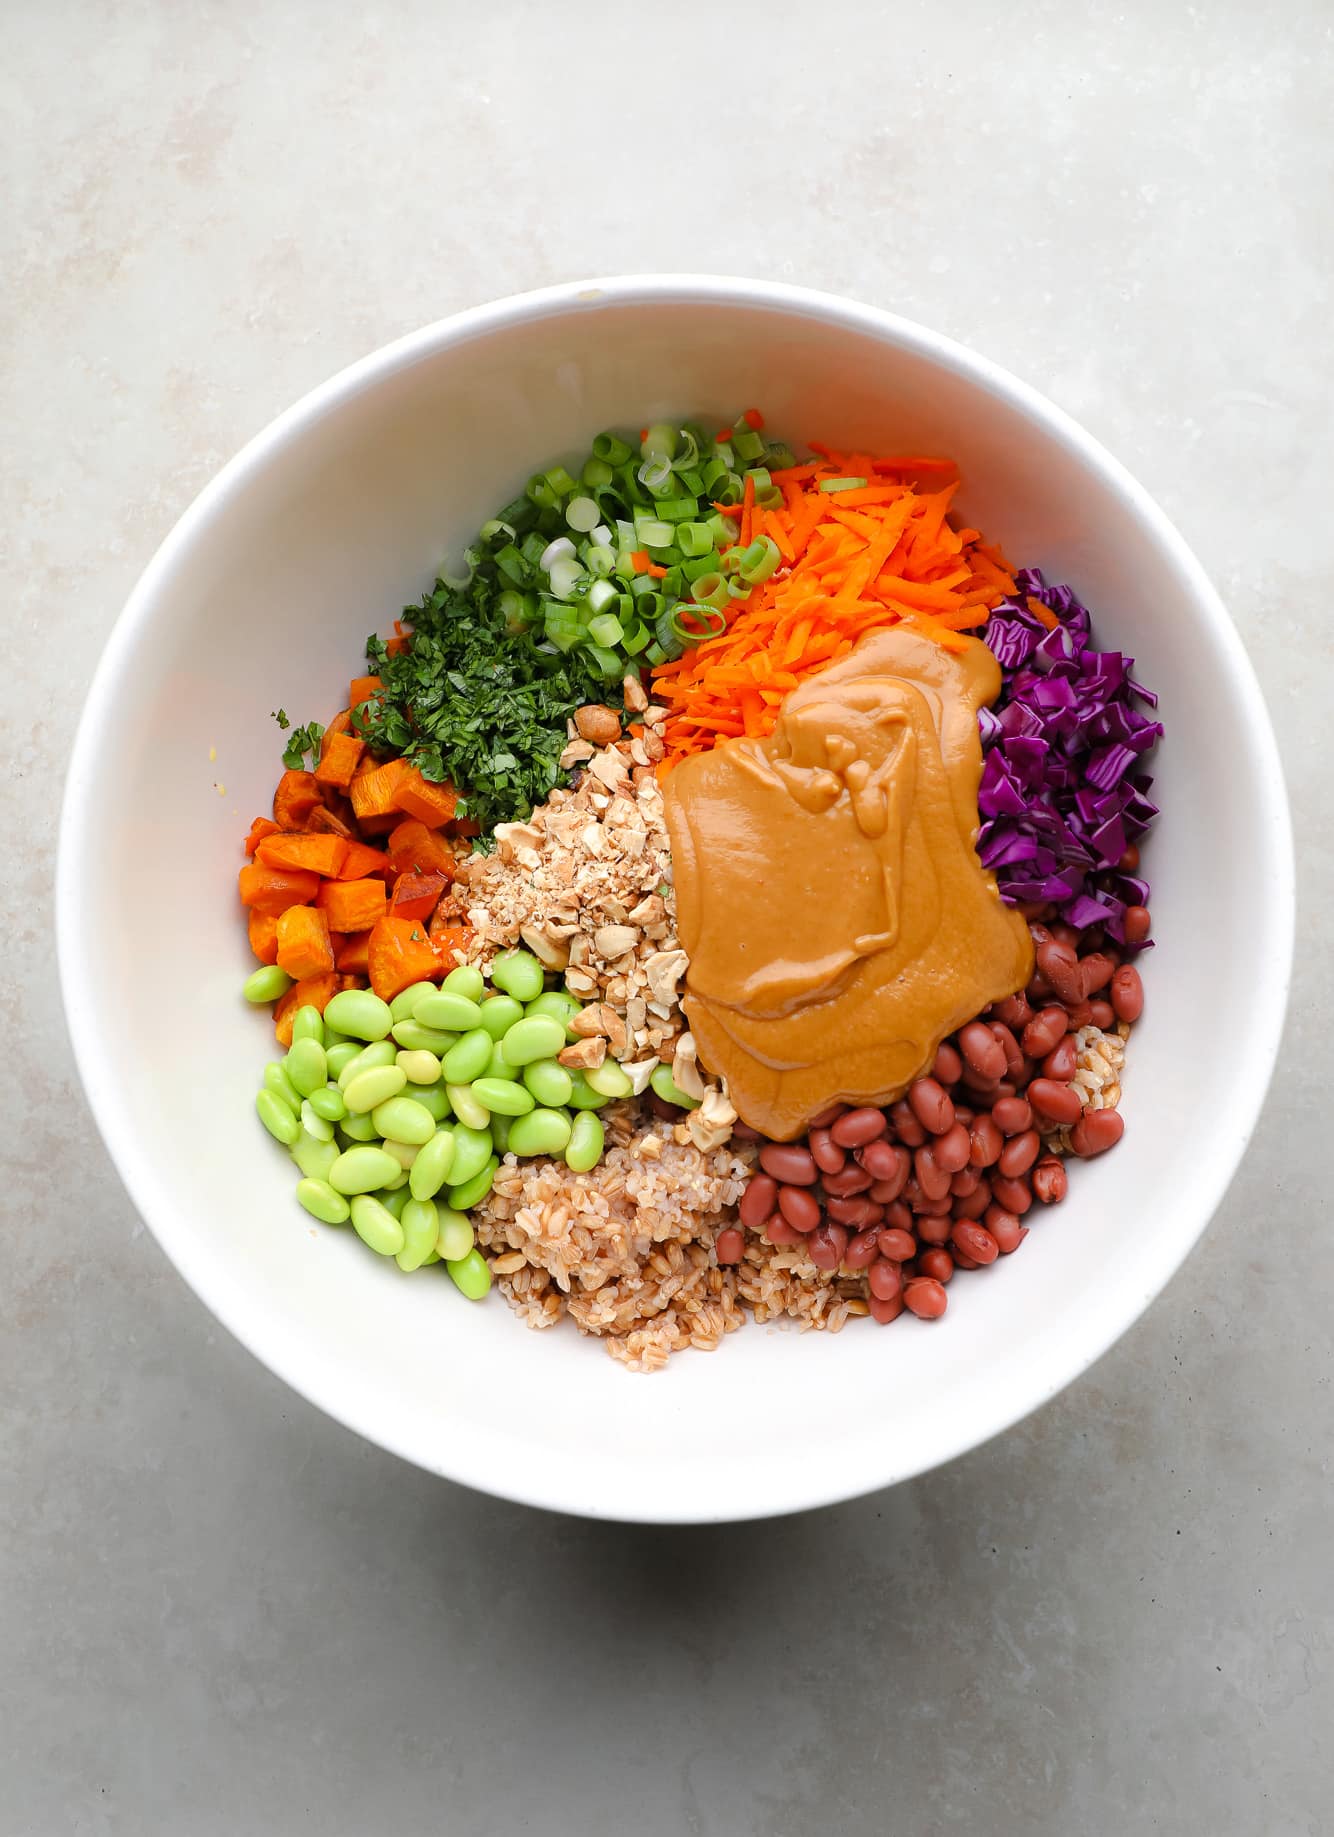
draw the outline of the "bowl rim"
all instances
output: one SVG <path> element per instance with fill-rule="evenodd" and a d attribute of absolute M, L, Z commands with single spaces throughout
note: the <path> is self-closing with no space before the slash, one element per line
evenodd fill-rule
<path fill-rule="evenodd" d="M 89 686 L 70 755 L 59 823 L 55 882 L 58 975 L 74 1059 L 99 1135 L 132 1202 L 181 1276 L 219 1322 L 266 1367 L 313 1405 L 362 1437 L 425 1470 L 510 1501 L 588 1517 L 652 1523 L 697 1523 L 781 1515 L 860 1497 L 953 1460 L 1020 1422 L 1089 1369 L 1142 1315 L 1183 1263 L 1215 1215 L 1254 1132 L 1270 1085 L 1286 1014 L 1295 935 L 1295 861 L 1289 804 L 1273 726 L 1243 642 L 1200 562 L 1160 506 L 1117 459 L 1064 410 L 1004 368 L 954 339 L 890 311 L 830 293 L 766 280 L 693 273 L 646 273 L 571 281 L 504 297 L 459 311 L 387 343 L 317 384 L 255 434 L 205 485 L 159 544 L 112 626 Z M 846 1484 L 814 1486 L 789 1472 L 781 1501 L 758 1500 L 753 1509 L 720 1511 L 666 1494 L 650 1509 L 583 1497 L 578 1484 L 524 1485 L 524 1475 L 481 1470 L 418 1444 L 371 1408 L 361 1409 L 352 1388 L 332 1389 L 266 1324 L 265 1311 L 232 1304 L 199 1233 L 170 1200 L 147 1156 L 118 1128 L 111 1100 L 114 1052 L 98 1026 L 95 983 L 81 946 L 79 865 L 85 856 L 90 786 L 132 657 L 159 598 L 200 533 L 247 481 L 326 415 L 427 356 L 487 333 L 604 305 L 665 305 L 759 308 L 856 332 L 932 360 L 1042 427 L 1117 493 L 1160 546 L 1198 606 L 1242 706 L 1259 801 L 1267 816 L 1268 861 L 1256 864 L 1271 890 L 1255 962 L 1257 1034 L 1235 1105 L 1238 1125 L 1230 1147 L 1201 1167 L 1194 1229 L 1164 1250 L 1130 1305 L 1087 1337 L 1056 1379 L 1042 1375 L 1026 1394 L 927 1457 L 906 1464 L 896 1458 L 891 1437 L 847 1470 Z"/>

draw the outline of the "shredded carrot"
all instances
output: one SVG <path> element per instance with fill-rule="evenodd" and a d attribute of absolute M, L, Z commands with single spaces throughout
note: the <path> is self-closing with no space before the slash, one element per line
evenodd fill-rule
<path fill-rule="evenodd" d="M 743 412 L 742 418 L 750 429 L 754 431 L 761 431 L 765 425 L 764 415 L 758 409 L 750 408 Z"/>
<path fill-rule="evenodd" d="M 997 601 L 1014 590 L 1013 569 L 999 549 L 985 544 L 975 530 L 949 518 L 960 475 L 952 459 L 919 456 L 884 458 L 840 451 L 811 440 L 816 459 L 773 472 L 783 505 L 757 508 L 750 476 L 741 505 L 714 505 L 723 515 L 739 520 L 738 541 L 745 546 L 761 533 L 775 543 L 783 564 L 736 608 L 727 629 L 654 670 L 654 693 L 670 712 L 661 732 L 668 750 L 655 769 L 661 779 L 679 759 L 707 751 L 721 739 L 772 733 L 783 701 L 804 679 L 847 656 L 866 632 L 901 625 L 952 650 L 960 650 Z M 867 486 L 831 494 L 819 490 L 822 479 L 846 476 L 868 479 Z"/>
<path fill-rule="evenodd" d="M 651 564 L 651 559 L 647 551 L 643 549 L 632 550 L 630 557 L 631 563 L 637 573 L 642 573 L 648 570 Z"/>
<path fill-rule="evenodd" d="M 667 571 L 666 567 L 649 561 L 647 565 L 642 571 L 652 578 L 659 579 L 665 578 Z"/>

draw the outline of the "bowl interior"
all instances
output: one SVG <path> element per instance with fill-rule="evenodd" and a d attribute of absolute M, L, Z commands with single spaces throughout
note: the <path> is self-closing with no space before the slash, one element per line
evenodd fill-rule
<path fill-rule="evenodd" d="M 1187 553 L 1143 495 L 1071 425 L 985 363 L 884 316 L 780 291 L 685 284 L 573 289 L 488 309 L 408 341 L 316 393 L 245 451 L 185 519 L 147 573 L 103 660 L 71 769 L 62 852 L 62 964 L 71 1028 L 95 1111 L 131 1193 L 188 1281 L 255 1353 L 309 1397 L 365 1434 L 430 1468 L 498 1493 L 591 1514 L 664 1519 L 732 1518 L 817 1504 L 907 1476 L 962 1451 L 1055 1392 L 1128 1326 L 1181 1260 L 1217 1203 L 1259 1109 L 1281 1022 L 1292 910 L 1285 808 L 1265 715 L 1236 638 Z M 238 995 L 250 964 L 234 888 L 245 826 L 268 807 L 281 747 L 270 710 L 323 719 L 343 704 L 366 637 L 422 593 L 440 562 L 541 463 L 578 454 L 595 432 L 685 411 L 722 421 L 752 403 L 787 437 L 956 455 L 966 475 L 961 507 L 1013 559 L 1072 582 L 1094 611 L 1100 641 L 1135 655 L 1140 678 L 1159 691 L 1168 734 L 1155 770 L 1163 814 L 1147 856 L 1159 948 L 1147 961 L 1148 1009 L 1132 1043 L 1125 1089 L 1126 1140 L 1116 1154 L 1077 1169 L 1066 1205 L 1039 1220 L 1021 1255 L 952 1287 L 947 1321 L 813 1336 L 749 1324 L 713 1358 L 684 1355 L 651 1381 L 629 1375 L 571 1328 L 528 1333 L 503 1305 L 466 1306 L 441 1273 L 408 1278 L 294 1206 L 290 1163 L 257 1126 L 252 1093 L 274 1048 L 268 1021 Z M 1228 1086 L 1204 1085 L 1195 1043 L 1228 1043 Z"/>

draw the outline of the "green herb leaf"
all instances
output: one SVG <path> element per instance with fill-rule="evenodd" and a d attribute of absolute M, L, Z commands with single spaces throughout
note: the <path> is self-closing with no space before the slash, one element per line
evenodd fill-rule
<path fill-rule="evenodd" d="M 289 717 L 284 708 L 280 708 L 276 711 L 272 712 L 271 716 L 282 730 L 287 730 L 291 725 Z"/>
<path fill-rule="evenodd" d="M 322 723 L 310 722 L 304 726 L 296 727 L 282 753 L 284 763 L 289 769 L 300 770 L 304 768 L 306 755 L 310 753 L 317 756 L 324 729 Z M 284 727 L 290 726 L 290 722 L 284 718 L 279 724 Z"/>

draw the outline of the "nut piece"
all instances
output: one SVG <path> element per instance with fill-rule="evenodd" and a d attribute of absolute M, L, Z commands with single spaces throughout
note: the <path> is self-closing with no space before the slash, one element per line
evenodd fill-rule
<path fill-rule="evenodd" d="M 607 1042 L 603 1036 L 590 1036 L 568 1045 L 557 1055 L 559 1064 L 569 1069 L 589 1070 L 599 1066 L 605 1061 Z"/>
<path fill-rule="evenodd" d="M 670 1003 L 675 997 L 678 982 L 688 966 L 688 955 L 683 949 L 656 952 L 648 958 L 644 966 L 653 1000 L 659 1003 Z"/>
<path fill-rule="evenodd" d="M 648 709 L 648 698 L 637 675 L 627 674 L 622 683 L 623 698 L 626 708 L 633 713 L 641 713 Z"/>
<path fill-rule="evenodd" d="M 548 970 L 562 971 L 569 965 L 570 951 L 568 942 L 554 935 L 550 926 L 524 925 L 520 931 L 521 940 Z"/>
<path fill-rule="evenodd" d="M 621 733 L 620 717 L 610 707 L 600 704 L 588 704 L 576 711 L 574 718 L 579 735 L 585 740 L 598 746 L 607 745 L 619 740 Z"/>
<path fill-rule="evenodd" d="M 613 961 L 634 950 L 638 935 L 633 927 L 626 925 L 606 925 L 598 928 L 593 935 L 594 948 L 605 961 Z"/>

